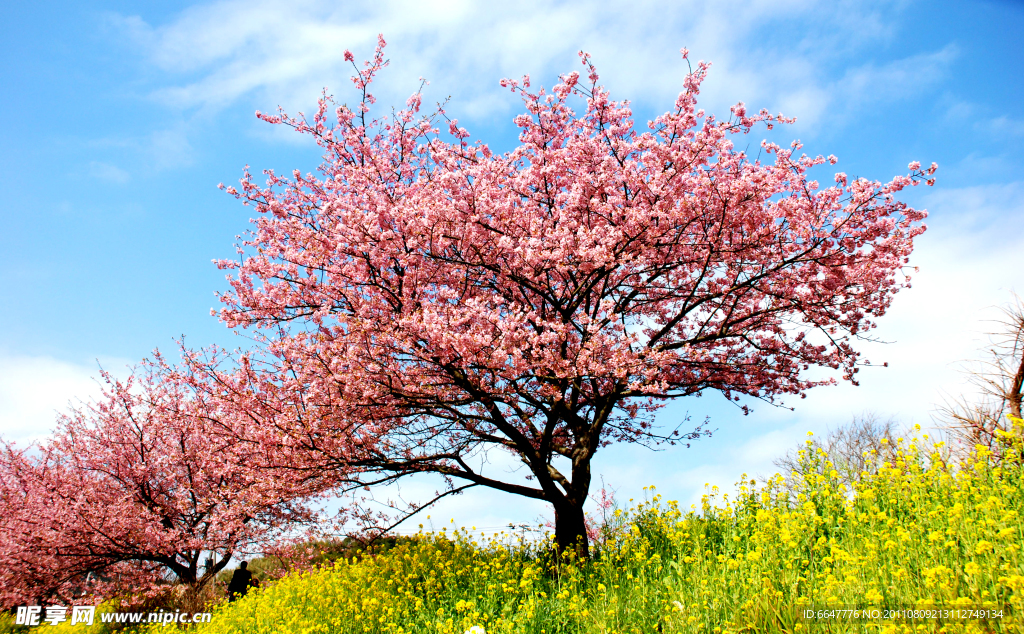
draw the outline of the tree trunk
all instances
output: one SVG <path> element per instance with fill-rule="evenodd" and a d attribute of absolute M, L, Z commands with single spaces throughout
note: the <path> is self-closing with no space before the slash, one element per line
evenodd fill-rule
<path fill-rule="evenodd" d="M 582 559 L 589 558 L 589 541 L 586 529 L 585 518 L 582 503 L 578 506 L 566 501 L 554 504 L 555 516 L 555 544 L 557 552 L 561 555 L 568 550 L 574 551 L 577 557 Z"/>
<path fill-rule="evenodd" d="M 217 574 L 226 567 L 232 556 L 232 551 L 220 555 L 219 561 L 216 561 L 212 555 L 208 561 L 214 562 L 213 566 L 207 566 L 202 576 L 198 578 L 196 584 L 197 590 L 201 590 L 208 582 L 216 578 Z"/>
<path fill-rule="evenodd" d="M 1016 372 L 1011 382 L 1011 388 L 1006 396 L 1010 409 L 1010 414 L 1020 420 L 1022 416 L 1022 391 L 1024 391 L 1024 354 L 1023 354 Z M 1024 330 L 1024 320 L 1021 325 Z M 1022 334 L 1018 332 L 1018 339 Z"/>

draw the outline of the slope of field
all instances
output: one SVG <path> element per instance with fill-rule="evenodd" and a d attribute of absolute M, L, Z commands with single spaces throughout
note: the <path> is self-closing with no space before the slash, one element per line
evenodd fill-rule
<path fill-rule="evenodd" d="M 967 462 L 953 467 L 927 438 L 902 444 L 847 488 L 822 452 L 802 451 L 800 472 L 756 486 L 753 481 L 741 482 L 736 500 L 710 490 L 701 507 L 684 511 L 652 494 L 652 500 L 606 518 L 591 561 L 557 560 L 546 542 L 525 542 L 503 533 L 479 540 L 466 532 L 421 534 L 377 555 L 348 558 L 274 582 L 238 602 L 216 606 L 210 623 L 189 628 L 196 634 L 465 634 L 562 634 L 667 632 L 720 634 L 746 632 L 1021 632 L 1024 609 L 1024 561 L 1021 557 L 1024 499 L 1020 443 L 1006 450 L 1001 464 L 981 449 Z M 150 626 L 146 632 L 171 630 Z"/>
<path fill-rule="evenodd" d="M 287 578 L 238 603 L 222 606 L 198 632 L 461 634 L 477 626 L 490 634 L 509 633 L 660 632 L 939 631 L 1015 632 L 1024 608 L 1024 567 L 1021 560 L 1023 495 L 1020 458 L 1011 458 L 998 467 L 984 451 L 956 469 L 943 461 L 936 447 L 925 440 L 904 445 L 848 491 L 824 456 L 805 451 L 801 476 L 775 479 L 760 487 L 741 483 L 738 500 L 708 494 L 702 508 L 683 512 L 673 503 L 662 504 L 658 498 L 612 517 L 597 545 L 598 556 L 589 562 L 555 561 L 542 544 L 518 544 L 503 535 L 476 542 L 466 533 L 421 536 L 379 556 L 340 561 L 329 567 Z M 863 619 L 843 610 L 879 609 L 878 618 Z M 918 610 L 916 620 L 913 611 L 886 615 L 885 609 Z M 994 610 L 983 619 L 979 610 Z"/>

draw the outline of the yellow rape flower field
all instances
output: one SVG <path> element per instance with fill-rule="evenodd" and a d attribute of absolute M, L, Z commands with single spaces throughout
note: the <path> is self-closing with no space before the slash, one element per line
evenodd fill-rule
<path fill-rule="evenodd" d="M 735 500 L 709 490 L 701 507 L 684 510 L 652 493 L 652 499 L 624 512 L 617 510 L 588 562 L 556 561 L 544 543 L 520 543 L 503 534 L 475 542 L 468 533 L 420 535 L 378 555 L 340 560 L 329 566 L 282 579 L 235 603 L 216 606 L 210 623 L 192 628 L 195 633 L 453 634 L 698 632 L 715 634 L 753 632 L 1024 632 L 1024 571 L 1021 554 L 1024 502 L 1020 441 L 1013 441 L 999 464 L 980 447 L 965 464 L 953 466 L 942 460 L 941 446 L 924 439 L 900 443 L 891 462 L 877 462 L 849 491 L 821 450 L 801 452 L 802 475 L 778 476 L 763 485 L 742 482 Z"/>

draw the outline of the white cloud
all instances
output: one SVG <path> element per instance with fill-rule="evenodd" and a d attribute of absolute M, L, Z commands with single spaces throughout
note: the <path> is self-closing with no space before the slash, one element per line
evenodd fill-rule
<path fill-rule="evenodd" d="M 917 95 L 927 88 L 939 84 L 946 75 L 952 63 L 959 56 L 959 48 L 954 44 L 950 44 L 937 51 L 914 55 L 881 64 L 869 63 L 847 70 L 842 77 L 829 86 L 827 92 L 828 98 L 822 102 L 822 107 L 829 106 L 847 118 L 867 107 L 907 99 Z"/>
<path fill-rule="evenodd" d="M 838 9 L 804 1 L 772 2 L 753 0 L 714 3 L 657 1 L 621 2 L 529 0 L 520 3 L 422 2 L 418 0 L 363 1 L 339 5 L 312 0 L 287 6 L 279 3 L 227 0 L 191 7 L 166 24 L 150 25 L 137 17 L 115 17 L 115 21 L 171 82 L 153 96 L 183 108 L 220 109 L 248 96 L 268 111 L 279 104 L 291 112 L 310 108 L 324 85 L 342 100 L 351 99 L 349 77 L 353 68 L 343 60 L 344 49 L 354 50 L 358 60 L 370 56 L 378 32 L 390 41 L 386 56 L 395 61 L 375 88 L 384 104 L 402 103 L 424 76 L 431 81 L 427 103 L 453 96 L 452 114 L 486 121 L 517 108 L 514 99 L 496 84 L 501 77 L 531 74 L 536 81 L 550 86 L 558 73 L 580 68 L 575 52 L 582 48 L 592 53 L 605 83 L 613 89 L 613 95 L 663 110 L 679 91 L 686 68 L 677 51 L 687 45 L 694 59 L 709 59 L 715 64 L 703 95 L 703 105 L 719 113 L 740 99 L 752 106 L 780 110 L 813 124 L 838 97 L 847 100 L 920 89 L 951 54 L 947 51 L 887 64 L 848 68 L 839 96 L 830 76 L 841 54 L 894 37 L 892 4 L 877 9 L 874 2 L 844 2 Z"/>
<path fill-rule="evenodd" d="M 90 145 L 95 149 L 106 152 L 115 151 L 123 156 L 131 155 L 137 171 L 142 164 L 149 170 L 160 171 L 190 166 L 194 159 L 194 149 L 189 139 L 189 124 L 182 122 L 175 125 L 160 129 L 155 129 L 144 134 L 129 136 L 118 136 L 101 138 L 91 141 Z M 110 164 L 94 161 L 89 164 L 89 176 L 120 184 L 128 182 L 131 176 L 127 171 Z"/>
<path fill-rule="evenodd" d="M 995 118 L 990 122 L 991 127 L 995 133 L 1003 135 L 1018 136 L 1024 136 L 1024 120 L 1016 119 L 1004 115 Z"/>
<path fill-rule="evenodd" d="M 862 101 L 897 98 L 908 96 L 916 91 L 923 85 L 931 84 L 941 80 L 949 64 L 958 56 L 959 52 L 956 45 L 951 44 L 936 52 L 916 55 L 890 62 L 882 65 L 868 64 L 849 70 L 837 85 L 845 91 L 860 96 Z"/>
<path fill-rule="evenodd" d="M 91 378 L 99 375 L 98 368 L 81 365 L 44 356 L 20 356 L 0 354 L 0 437 L 8 441 L 13 440 L 22 445 L 42 439 L 53 431 L 58 413 L 67 411 L 70 406 L 97 396 L 100 392 L 99 385 Z"/>
<path fill-rule="evenodd" d="M 96 161 L 92 161 L 89 165 L 89 173 L 91 177 L 104 181 L 117 184 L 126 184 L 130 179 L 130 174 L 126 171 L 114 165 Z"/>
<path fill-rule="evenodd" d="M 193 149 L 187 137 L 185 130 L 178 128 L 154 131 L 146 142 L 154 164 L 157 169 L 165 169 L 188 166 L 193 162 Z"/>

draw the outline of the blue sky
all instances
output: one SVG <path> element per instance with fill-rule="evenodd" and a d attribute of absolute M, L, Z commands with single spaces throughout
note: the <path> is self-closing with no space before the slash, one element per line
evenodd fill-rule
<path fill-rule="evenodd" d="M 625 446 L 599 453 L 594 470 L 624 497 L 638 496 L 646 484 L 689 504 L 708 482 L 727 487 L 743 473 L 772 473 L 771 461 L 811 430 L 820 431 L 868 411 L 926 425 L 942 396 L 960 393 L 959 363 L 976 355 L 995 307 L 1024 290 L 1024 143 L 1023 2 L 803 2 L 794 0 L 718 2 L 556 2 L 535 0 L 517 3 L 429 2 L 122 2 L 16 3 L 6 8 L 0 38 L 5 63 L 0 68 L 0 161 L 8 179 L 0 215 L 0 435 L 24 441 L 47 434 L 57 408 L 95 393 L 96 360 L 116 373 L 159 347 L 170 352 L 175 336 L 186 335 L 190 345 L 242 343 L 208 314 L 226 283 L 210 260 L 234 255 L 234 236 L 246 230 L 250 211 L 215 187 L 236 182 L 244 167 L 313 170 L 320 154 L 306 139 L 254 119 L 254 110 L 310 110 L 323 86 L 343 101 L 352 97 L 343 50 L 368 58 L 378 31 L 386 35 L 391 63 L 376 90 L 382 105 L 400 105 L 425 76 L 427 104 L 451 96 L 447 111 L 494 149 L 508 150 L 516 140 L 511 120 L 521 106 L 497 81 L 526 74 L 545 85 L 578 66 L 577 50 L 589 50 L 614 97 L 631 99 L 640 122 L 666 110 L 678 92 L 686 69 L 677 52 L 683 47 L 714 64 L 699 103 L 710 112 L 725 114 L 735 101 L 799 118 L 775 139 L 800 138 L 809 154 L 837 154 L 841 171 L 882 181 L 905 171 L 910 160 L 940 164 L 936 188 L 914 188 L 905 199 L 932 212 L 911 264 L 921 267 L 913 288 L 902 293 L 876 333 L 893 344 L 863 346 L 872 362 L 889 361 L 890 368 L 863 370 L 861 387 L 820 388 L 790 411 L 760 406 L 747 418 L 711 394 L 666 409 L 663 420 L 710 415 L 718 434 L 692 448 L 655 454 Z M 459 497 L 433 513 L 467 525 L 496 526 L 535 519 L 543 509 L 483 491 Z"/>

